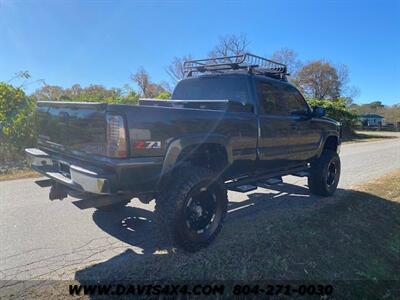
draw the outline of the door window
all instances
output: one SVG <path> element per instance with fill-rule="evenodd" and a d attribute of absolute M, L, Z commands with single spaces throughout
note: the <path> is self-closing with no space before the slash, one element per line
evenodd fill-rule
<path fill-rule="evenodd" d="M 281 99 L 281 93 L 276 85 L 270 83 L 265 81 L 256 82 L 258 98 L 260 103 L 260 109 L 263 114 L 276 115 L 283 115 L 287 114 L 287 108 L 285 107 L 286 103 Z"/>
<path fill-rule="evenodd" d="M 307 104 L 299 92 L 295 88 L 288 84 L 278 82 L 278 83 L 266 81 L 257 81 L 256 84 L 257 91 L 259 102 L 260 100 L 261 113 L 271 115 L 280 115 L 286 116 L 300 114 L 309 114 L 309 108 Z"/>
<path fill-rule="evenodd" d="M 286 84 L 284 86 L 283 96 L 287 102 L 288 111 L 290 115 L 305 115 L 310 113 L 309 108 L 309 107 L 302 96 L 301 95 L 297 90 L 297 89 L 290 85 Z"/>

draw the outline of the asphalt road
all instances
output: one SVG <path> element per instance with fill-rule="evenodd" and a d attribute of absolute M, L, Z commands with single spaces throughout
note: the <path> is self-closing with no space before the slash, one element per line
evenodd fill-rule
<path fill-rule="evenodd" d="M 73 279 L 76 271 L 85 267 L 117 256 L 128 249 L 134 251 L 138 260 L 145 255 L 153 255 L 160 246 L 154 233 L 151 213 L 154 203 L 145 206 L 135 199 L 123 210 L 113 213 L 106 213 L 92 209 L 81 210 L 72 203 L 75 199 L 71 198 L 52 202 L 48 200 L 48 188 L 42 188 L 35 184 L 38 178 L 0 182 L 0 288 L 13 280 L 36 279 Z M 400 138 L 381 141 L 356 143 L 343 145 L 341 154 L 342 164 L 342 174 L 339 189 L 349 189 L 353 185 L 367 181 L 396 169 L 400 169 Z M 289 176 L 284 178 L 285 184 L 274 187 L 274 191 L 261 188 L 255 191 L 245 194 L 230 192 L 229 197 L 230 202 L 227 222 L 256 210 L 264 209 L 271 213 L 276 209 L 299 207 L 306 207 L 325 200 L 317 197 L 310 197 L 304 187 L 305 179 Z M 224 236 L 222 231 L 220 238 Z"/>

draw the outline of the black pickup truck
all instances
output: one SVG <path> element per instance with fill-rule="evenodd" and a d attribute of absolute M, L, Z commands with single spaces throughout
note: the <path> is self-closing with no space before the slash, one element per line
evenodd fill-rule
<path fill-rule="evenodd" d="M 341 127 L 339 123 L 324 116 L 323 107 L 310 108 L 300 92 L 291 84 L 287 82 L 285 65 L 250 54 L 238 56 L 208 59 L 185 62 L 186 78 L 178 83 L 170 100 L 141 99 L 139 105 L 45 101 L 37 103 L 39 135 L 37 148 L 25 149 L 32 168 L 51 179 L 50 199 L 62 199 L 70 195 L 83 199 L 90 199 L 98 209 L 109 210 L 124 206 L 135 196 L 145 203 L 155 199 L 155 216 L 163 237 L 167 237 L 174 244 L 189 251 L 195 251 L 209 244 L 220 231 L 227 209 L 227 190 L 246 192 L 264 184 L 280 182 L 283 175 L 307 176 L 310 192 L 324 197 L 333 194 L 337 187 L 340 174 L 340 160 L 338 155 L 341 141 Z"/>

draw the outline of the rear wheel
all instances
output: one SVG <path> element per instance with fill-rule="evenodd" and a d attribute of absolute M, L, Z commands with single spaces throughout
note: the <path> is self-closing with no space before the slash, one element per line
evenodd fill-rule
<path fill-rule="evenodd" d="M 175 245 L 189 251 L 193 252 L 208 245 L 217 235 L 220 232 L 227 208 L 227 191 L 222 181 L 211 171 L 207 169 L 192 166 L 179 169 L 175 174 L 178 178 L 170 183 L 168 189 L 165 188 L 161 194 L 156 200 L 155 214 L 161 234 Z"/>
<path fill-rule="evenodd" d="M 341 167 L 340 159 L 337 153 L 333 151 L 329 150 L 325 150 L 320 157 L 320 158 L 311 164 L 311 170 L 310 175 L 308 178 L 308 185 L 312 193 L 317 195 L 324 196 L 329 196 L 333 194 L 336 190 L 339 182 Z"/>

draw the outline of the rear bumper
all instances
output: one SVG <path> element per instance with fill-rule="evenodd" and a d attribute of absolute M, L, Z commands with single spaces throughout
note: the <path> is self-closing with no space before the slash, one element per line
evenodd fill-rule
<path fill-rule="evenodd" d="M 117 188 L 117 183 L 116 174 L 101 172 L 98 170 L 84 168 L 67 161 L 61 160 L 51 156 L 50 154 L 36 148 L 27 148 L 25 152 L 32 169 L 69 188 L 82 192 L 86 192 L 96 194 L 110 194 L 115 192 Z M 64 169 L 60 167 L 62 165 Z"/>

